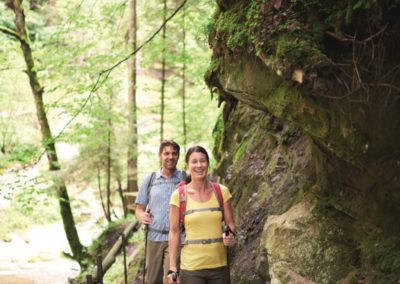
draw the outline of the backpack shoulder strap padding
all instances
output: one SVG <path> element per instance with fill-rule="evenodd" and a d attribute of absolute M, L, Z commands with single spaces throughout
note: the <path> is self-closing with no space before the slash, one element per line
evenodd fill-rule
<path fill-rule="evenodd" d="M 224 213 L 224 202 L 221 188 L 219 184 L 217 183 L 212 183 L 212 187 L 217 198 L 221 209 L 221 212 Z"/>
<path fill-rule="evenodd" d="M 186 185 L 183 181 L 183 183 L 179 185 L 178 189 L 179 199 L 179 222 L 182 227 L 184 223 L 184 213 L 186 210 L 186 200 L 187 190 Z"/>

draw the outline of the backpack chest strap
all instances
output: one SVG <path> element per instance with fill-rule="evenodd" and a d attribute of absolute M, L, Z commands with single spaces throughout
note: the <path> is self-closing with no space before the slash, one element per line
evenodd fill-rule
<path fill-rule="evenodd" d="M 197 212 L 208 211 L 221 211 L 221 208 L 219 207 L 213 207 L 211 208 L 205 208 L 193 209 L 187 210 L 182 214 L 187 215 Z"/>

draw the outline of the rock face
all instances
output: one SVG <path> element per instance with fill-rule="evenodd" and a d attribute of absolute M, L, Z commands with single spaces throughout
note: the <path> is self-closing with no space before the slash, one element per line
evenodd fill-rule
<path fill-rule="evenodd" d="M 211 24 L 210 40 L 213 56 L 206 80 L 212 91 L 218 94 L 224 103 L 223 113 L 214 130 L 216 143 L 214 153 L 218 161 L 216 174 L 232 190 L 235 219 L 238 229 L 237 244 L 232 253 L 233 283 L 397 283 L 400 279 L 400 55 L 400 3 L 395 1 L 314 1 L 219 0 L 214 20 Z"/>

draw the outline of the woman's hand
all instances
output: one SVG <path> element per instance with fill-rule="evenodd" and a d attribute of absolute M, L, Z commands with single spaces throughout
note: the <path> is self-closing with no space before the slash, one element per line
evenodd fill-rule
<path fill-rule="evenodd" d="M 224 232 L 222 238 L 223 236 L 223 241 L 224 245 L 230 247 L 234 245 L 235 243 L 235 237 L 233 233 L 229 233 L 229 235 L 225 235 L 227 234 Z"/>
<path fill-rule="evenodd" d="M 176 272 L 174 272 L 167 275 L 167 283 L 170 284 L 174 284 L 178 283 L 178 284 L 180 283 L 178 273 Z"/>

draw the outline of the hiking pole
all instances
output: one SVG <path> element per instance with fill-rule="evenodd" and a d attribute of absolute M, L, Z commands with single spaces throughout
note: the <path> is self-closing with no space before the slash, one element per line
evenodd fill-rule
<path fill-rule="evenodd" d="M 148 228 L 148 224 L 145 224 L 144 228 L 145 234 L 145 238 L 144 251 L 144 255 L 143 272 L 143 279 L 142 283 L 145 284 L 146 267 L 146 263 L 147 249 L 147 244 Z M 150 209 L 148 207 L 145 212 L 148 213 L 150 213 Z"/>
<path fill-rule="evenodd" d="M 229 284 L 230 282 L 230 270 L 229 255 L 229 245 L 227 248 L 227 264 L 229 279 Z M 229 236 L 229 235 L 231 231 L 229 226 L 227 225 L 225 225 L 224 230 L 225 236 Z"/>

